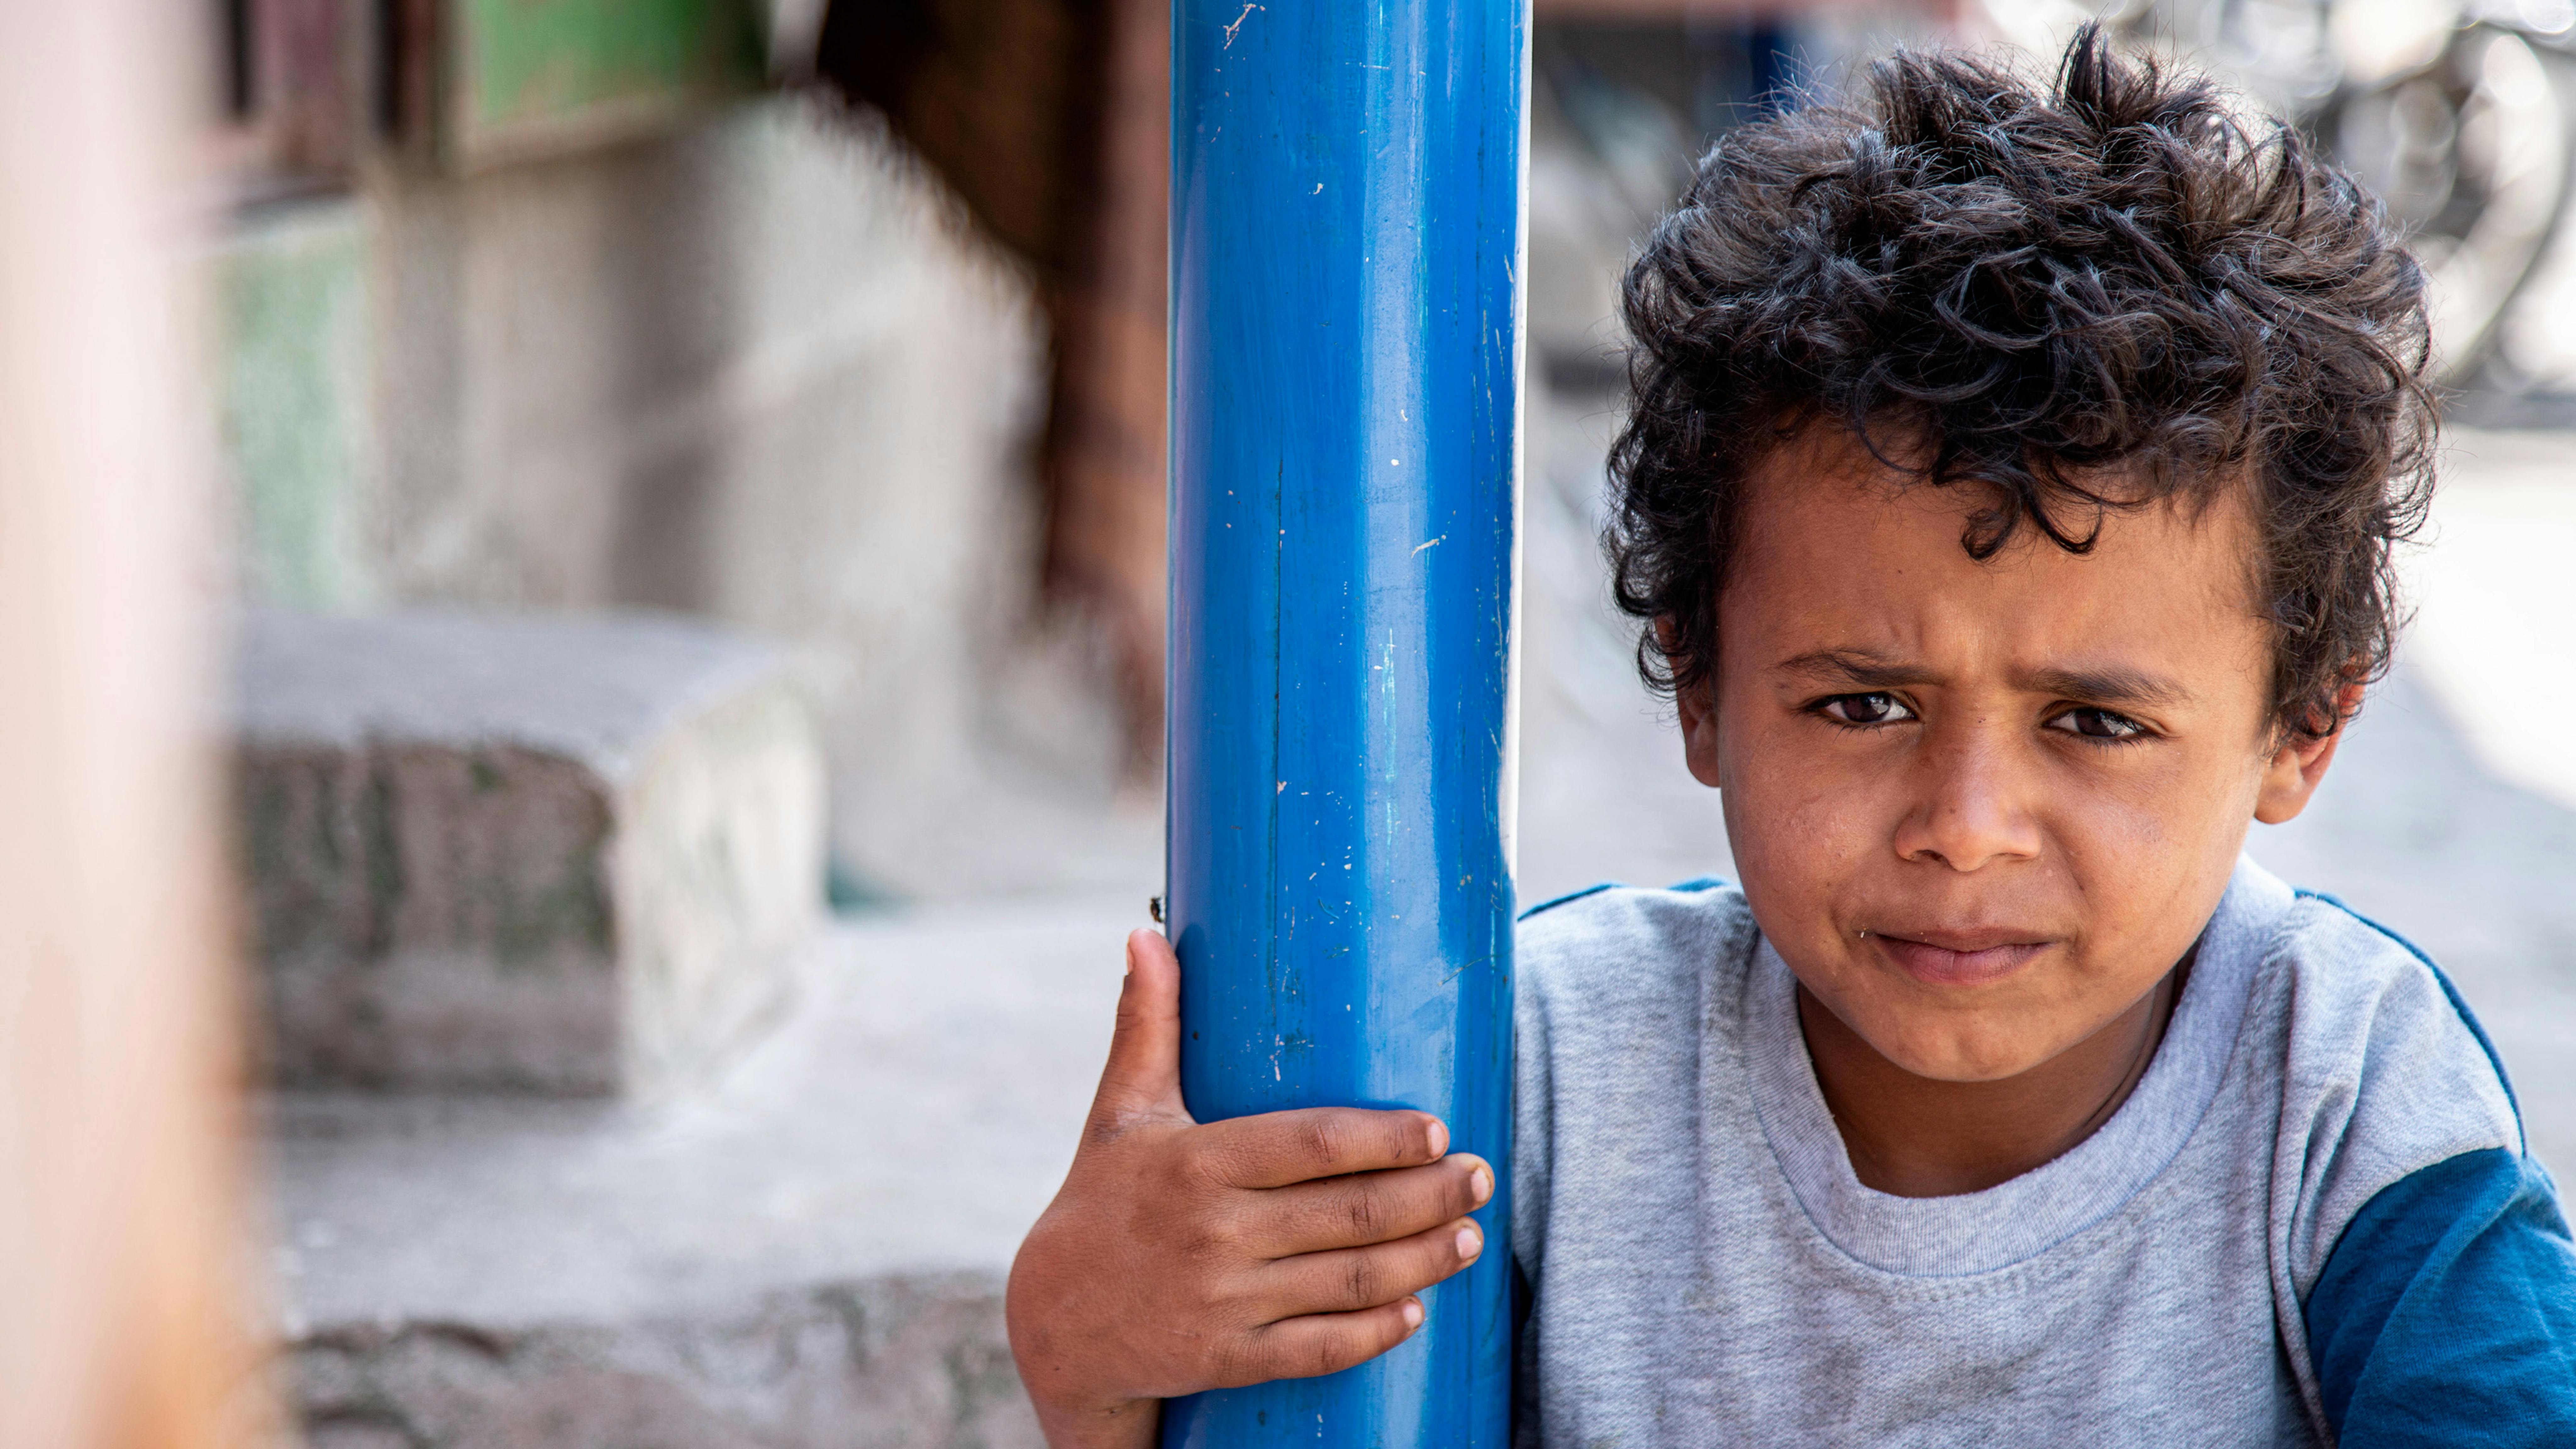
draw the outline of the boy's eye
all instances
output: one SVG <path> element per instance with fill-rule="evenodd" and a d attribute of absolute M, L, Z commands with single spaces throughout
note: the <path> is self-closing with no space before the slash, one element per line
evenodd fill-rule
<path fill-rule="evenodd" d="M 1882 692 L 1836 696 L 1822 703 L 1821 710 L 1827 717 L 1841 723 L 1853 725 L 1873 725 L 1914 718 L 1913 712 L 1893 696 Z"/>
<path fill-rule="evenodd" d="M 2066 711 L 2048 721 L 2048 726 L 2088 738 L 2112 740 L 2122 740 L 2136 738 L 2146 733 L 2145 727 L 2137 722 L 2115 712 L 2095 707 L 2080 707 Z"/>

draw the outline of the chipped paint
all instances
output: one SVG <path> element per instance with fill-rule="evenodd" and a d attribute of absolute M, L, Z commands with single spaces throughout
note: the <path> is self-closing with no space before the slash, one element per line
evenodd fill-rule
<path fill-rule="evenodd" d="M 1224 48 L 1231 49 L 1241 28 L 1250 15 L 1266 8 L 1258 4 L 1246 3 L 1233 22 L 1224 25 Z"/>

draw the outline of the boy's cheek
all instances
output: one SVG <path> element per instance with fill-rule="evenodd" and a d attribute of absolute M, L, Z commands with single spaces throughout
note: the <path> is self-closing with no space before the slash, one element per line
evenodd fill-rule
<path fill-rule="evenodd" d="M 1740 872 L 1750 881 L 1757 871 L 1788 893 L 1804 894 L 1851 877 L 1888 844 L 1902 806 L 1867 765 L 1845 756 L 1796 749 L 1794 741 L 1760 740 L 1772 749 L 1728 751 L 1723 763 L 1721 809 Z"/>

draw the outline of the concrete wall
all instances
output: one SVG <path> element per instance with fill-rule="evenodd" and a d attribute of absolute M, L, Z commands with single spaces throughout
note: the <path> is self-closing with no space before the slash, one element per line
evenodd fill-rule
<path fill-rule="evenodd" d="M 209 290 L 225 351 L 215 399 L 225 459 L 235 487 L 240 584 L 244 594 L 257 602 L 311 608 L 348 608 L 372 602 L 380 570 L 370 536 L 380 486 L 373 430 L 372 363 L 374 343 L 370 208 L 354 198 L 336 197 L 266 207 L 250 215 L 218 243 Z"/>
<path fill-rule="evenodd" d="M 659 140 L 458 178 L 402 175 L 377 186 L 384 335 L 379 373 L 389 489 L 381 536 L 387 581 L 396 593 L 539 605 L 643 604 L 716 612 L 746 623 L 846 638 L 879 655 L 932 595 L 959 591 L 977 543 L 1014 528 L 1016 452 L 1032 419 L 1038 339 L 1019 280 L 963 239 L 932 189 L 862 128 L 796 102 L 769 101 Z M 914 547 L 872 569 L 845 568 L 850 552 L 902 536 Z"/>
<path fill-rule="evenodd" d="M 388 162 L 367 171 L 350 198 L 289 204 L 252 217 L 226 252 L 228 371 L 244 401 L 227 415 L 255 599 L 312 608 L 436 601 L 558 609 L 641 605 L 709 616 L 797 643 L 834 760 L 836 858 L 864 885 L 899 895 L 1084 882 L 1086 871 L 1149 883 L 1158 867 L 1153 803 L 1115 810 L 1121 746 L 1106 663 L 1083 636 L 1037 628 L 1038 497 L 1028 469 L 1042 402 L 1045 337 L 1025 278 L 970 229 L 948 194 L 867 118 L 789 95 L 746 102 L 654 139 L 456 176 Z M 1119 849 L 1080 851 L 1105 819 Z M 353 351 L 364 356 L 365 388 L 345 385 Z"/>

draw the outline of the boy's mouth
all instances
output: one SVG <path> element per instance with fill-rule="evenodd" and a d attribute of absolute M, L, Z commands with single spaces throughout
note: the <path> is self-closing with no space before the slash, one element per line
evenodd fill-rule
<path fill-rule="evenodd" d="M 1962 986 L 1986 984 L 2012 974 L 2049 947 L 2046 941 L 2003 939 L 1993 935 L 1943 934 L 1928 940 L 1871 931 L 1866 939 L 1900 969 L 1927 985 Z"/>

